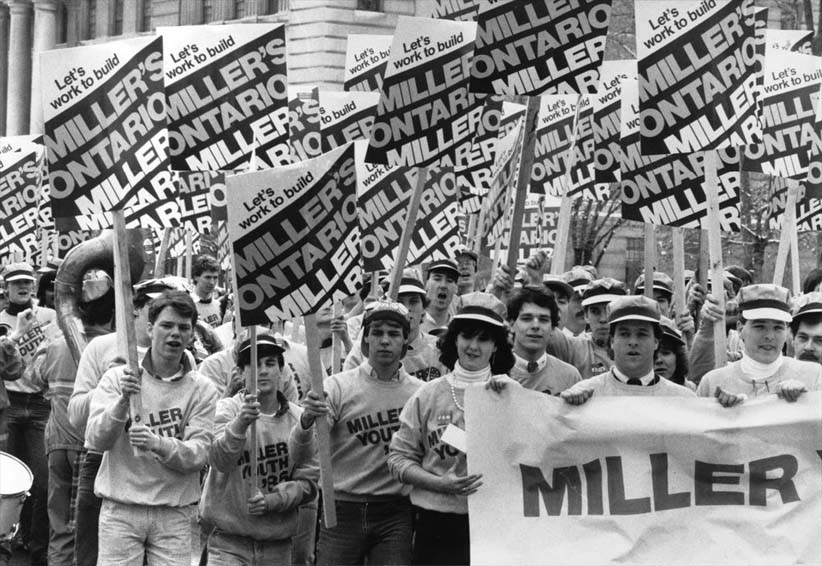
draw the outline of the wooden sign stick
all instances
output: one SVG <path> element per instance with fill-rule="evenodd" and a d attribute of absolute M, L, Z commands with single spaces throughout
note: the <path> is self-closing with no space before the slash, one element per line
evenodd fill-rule
<path fill-rule="evenodd" d="M 389 298 L 395 301 L 398 300 L 399 288 L 411 241 L 414 232 L 418 214 L 421 197 L 428 175 L 428 167 L 420 167 L 418 170 L 417 182 L 411 197 L 407 212 L 406 221 L 401 237 L 394 265 L 390 277 Z"/>
<path fill-rule="evenodd" d="M 112 212 L 114 232 L 114 276 L 115 290 L 115 321 L 117 332 L 118 351 L 126 352 L 127 366 L 130 370 L 139 371 L 136 334 L 134 324 L 131 275 L 130 271 L 125 216 L 123 210 L 116 210 Z M 129 396 L 130 416 L 132 423 L 137 424 L 142 423 L 142 403 L 140 394 L 133 394 Z"/>
<path fill-rule="evenodd" d="M 686 296 L 684 278 L 685 261 L 684 246 L 684 229 L 680 227 L 672 227 L 673 266 L 674 292 L 673 301 L 675 308 L 674 313 L 677 316 L 687 313 Z"/>
<path fill-rule="evenodd" d="M 154 278 L 160 278 L 165 275 L 166 259 L 169 247 L 171 235 L 171 228 L 165 228 L 162 232 L 162 237 L 159 251 L 155 259 Z"/>
<path fill-rule="evenodd" d="M 780 238 L 774 270 L 773 281 L 775 285 L 782 285 L 787 265 L 788 255 L 794 256 L 791 249 L 791 233 L 796 234 L 796 203 L 799 189 L 798 182 L 786 179 L 787 191 Z"/>
<path fill-rule="evenodd" d="M 259 393 L 257 384 L 258 376 L 257 328 L 255 324 L 249 327 L 251 373 L 247 388 L 248 393 L 255 396 Z M 256 492 L 258 488 L 258 463 L 257 424 L 256 420 L 251 423 L 249 430 L 249 436 L 251 463 L 250 486 L 250 495 L 253 496 Z"/>
<path fill-rule="evenodd" d="M 552 254 L 550 274 L 555 275 L 561 275 L 565 270 L 570 228 L 570 218 L 572 205 L 569 191 L 571 184 L 571 173 L 574 163 L 573 159 L 578 130 L 578 120 L 582 99 L 581 94 L 577 99 L 575 115 L 573 122 L 572 138 L 566 159 L 567 169 L 564 176 L 564 187 L 560 205 L 559 215 L 557 223 L 557 236 Z"/>
<path fill-rule="evenodd" d="M 330 430 L 328 421 L 324 418 L 315 420 L 320 466 L 320 479 L 323 501 L 324 520 L 327 528 L 333 528 L 337 524 L 332 466 L 331 459 Z M 311 389 L 323 399 L 324 395 L 323 381 L 325 377 L 325 373 L 320 356 L 319 332 L 315 314 L 304 315 L 306 342 L 311 379 Z"/>
<path fill-rule="evenodd" d="M 649 298 L 654 299 L 653 289 L 654 273 L 656 271 L 657 257 L 657 246 L 655 226 L 647 223 L 644 226 L 644 295 Z"/>
<path fill-rule="evenodd" d="M 706 150 L 704 154 L 705 188 L 707 204 L 707 213 L 711 283 L 713 294 L 719 302 L 720 309 L 725 310 L 724 274 L 720 226 L 717 166 L 717 156 L 715 150 Z M 714 322 L 714 350 L 715 368 L 723 367 L 726 362 L 726 330 L 725 319 Z"/>

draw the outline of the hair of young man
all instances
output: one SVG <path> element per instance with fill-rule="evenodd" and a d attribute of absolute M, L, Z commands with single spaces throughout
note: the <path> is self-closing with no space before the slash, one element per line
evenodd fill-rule
<path fill-rule="evenodd" d="M 675 353 L 675 369 L 670 381 L 684 386 L 689 370 L 688 354 L 686 346 L 667 336 L 663 336 L 657 351 L 664 348 Z"/>
<path fill-rule="evenodd" d="M 56 271 L 42 274 L 41 276 L 38 285 L 36 296 L 39 304 L 44 305 L 45 303 L 45 295 L 48 290 L 53 290 L 56 275 Z"/>
<path fill-rule="evenodd" d="M 82 322 L 86 325 L 94 325 L 96 326 L 108 324 L 113 318 L 115 311 L 115 296 L 114 289 L 110 288 L 103 296 L 88 302 L 79 302 L 78 308 Z"/>
<path fill-rule="evenodd" d="M 207 255 L 198 255 L 192 263 L 192 279 L 194 279 L 206 272 L 220 272 L 220 264 L 214 257 Z"/>
<path fill-rule="evenodd" d="M 803 294 L 812 293 L 818 285 L 822 282 L 822 268 L 813 268 L 808 274 L 805 278 L 803 282 L 802 289 Z"/>
<path fill-rule="evenodd" d="M 257 349 L 258 360 L 268 356 L 273 356 L 277 361 L 280 370 L 282 370 L 284 366 L 284 358 L 278 349 L 270 345 L 258 345 Z M 242 371 L 251 364 L 251 349 L 247 348 L 239 353 L 237 363 L 237 365 Z"/>
<path fill-rule="evenodd" d="M 168 307 L 173 309 L 178 315 L 189 318 L 192 324 L 192 330 L 197 321 L 198 313 L 192 298 L 186 293 L 182 291 L 166 291 L 157 297 L 149 304 L 148 319 L 150 323 L 154 324 L 162 311 L 164 309 Z"/>
<path fill-rule="evenodd" d="M 790 328 L 793 336 L 797 334 L 800 324 L 804 323 L 810 326 L 814 326 L 822 323 L 822 313 L 810 313 L 793 319 L 790 324 Z"/>
<path fill-rule="evenodd" d="M 517 319 L 524 304 L 530 303 L 550 310 L 552 326 L 557 327 L 559 320 L 559 310 L 554 293 L 550 289 L 532 286 L 526 286 L 516 292 L 509 301 L 507 307 L 508 318 L 511 322 Z"/>
<path fill-rule="evenodd" d="M 497 349 L 491 360 L 491 368 L 492 374 L 507 374 L 514 365 L 515 360 L 512 348 L 508 338 L 508 329 L 506 328 L 474 320 L 457 319 L 450 322 L 446 332 L 439 337 L 437 345 L 440 351 L 439 361 L 452 371 L 458 358 L 457 345 L 457 338 L 460 334 L 469 339 L 478 336 L 482 338 L 493 340 Z"/>
<path fill-rule="evenodd" d="M 409 331 L 398 322 L 394 320 L 381 318 L 381 319 L 372 320 L 363 326 L 363 332 L 362 334 L 363 338 L 367 337 L 370 333 L 370 331 L 374 324 L 381 323 L 387 323 L 402 329 L 404 339 L 408 339 Z"/>

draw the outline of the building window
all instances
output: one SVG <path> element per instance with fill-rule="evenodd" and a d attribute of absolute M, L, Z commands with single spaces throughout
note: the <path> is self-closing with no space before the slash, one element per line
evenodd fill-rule
<path fill-rule="evenodd" d="M 65 5 L 61 3 L 58 7 L 58 17 L 57 44 L 67 43 L 68 21 L 68 11 Z"/>
<path fill-rule="evenodd" d="M 238 19 L 242 18 L 246 16 L 246 0 L 234 0 L 234 19 Z"/>
<path fill-rule="evenodd" d="M 381 12 L 383 11 L 382 0 L 357 0 L 357 9 L 359 10 Z"/>
<path fill-rule="evenodd" d="M 124 8 L 123 4 L 124 0 L 115 0 L 114 5 L 114 18 L 113 35 L 117 36 L 122 35 L 123 31 L 123 16 Z"/>
<path fill-rule="evenodd" d="M 153 29 L 152 22 L 152 0 L 143 0 L 142 5 L 142 11 L 140 15 L 140 31 L 150 31 Z"/>
<path fill-rule="evenodd" d="M 96 0 L 87 0 L 87 10 L 86 33 L 86 39 L 93 39 L 96 35 L 96 12 L 97 4 Z"/>
<path fill-rule="evenodd" d="M 213 21 L 214 17 L 214 0 L 203 0 L 203 22 L 206 23 Z"/>

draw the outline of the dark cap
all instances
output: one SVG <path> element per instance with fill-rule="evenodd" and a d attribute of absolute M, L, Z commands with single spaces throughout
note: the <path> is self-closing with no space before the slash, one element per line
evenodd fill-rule
<path fill-rule="evenodd" d="M 396 322 L 405 330 L 406 334 L 410 331 L 409 311 L 402 303 L 383 298 L 369 303 L 365 306 L 363 325 L 366 326 L 376 321 L 385 320 Z"/>
<path fill-rule="evenodd" d="M 570 271 L 565 272 L 562 276 L 563 281 L 564 281 L 572 287 L 575 292 L 582 294 L 586 286 L 595 279 L 590 271 L 578 266 L 574 266 Z"/>
<path fill-rule="evenodd" d="M 672 295 L 673 293 L 673 279 L 664 272 L 654 272 L 653 277 L 653 284 L 652 288 L 655 290 L 660 290 Z M 643 272 L 637 279 L 634 286 L 634 294 L 643 294 L 645 287 L 644 283 L 645 279 L 645 276 Z"/>
<path fill-rule="evenodd" d="M 660 326 L 661 326 L 664 338 L 668 338 L 683 346 L 686 345 L 684 338 L 672 319 L 662 316 L 660 319 Z"/>
<path fill-rule="evenodd" d="M 19 280 L 27 280 L 34 281 L 36 280 L 33 267 L 29 264 L 25 262 L 14 262 L 16 263 L 11 263 L 6 266 L 3 272 L 3 279 L 7 282 Z"/>
<path fill-rule="evenodd" d="M 274 335 L 267 333 L 261 333 L 256 337 L 256 342 L 258 354 L 262 352 L 265 354 L 269 353 L 273 355 L 281 355 L 285 350 L 283 345 Z M 251 350 L 251 342 L 250 338 L 247 338 L 242 341 L 238 350 L 238 355 Z"/>
<path fill-rule="evenodd" d="M 468 256 L 476 263 L 478 260 L 478 254 L 470 249 L 468 248 L 463 248 L 456 254 L 456 258 L 460 258 L 459 257 L 464 255 Z"/>
<path fill-rule="evenodd" d="M 627 288 L 624 283 L 615 279 L 606 277 L 601 279 L 594 280 L 586 286 L 582 294 L 582 306 L 585 307 L 595 304 L 604 303 L 609 303 L 618 297 L 627 295 Z"/>
<path fill-rule="evenodd" d="M 556 294 L 560 294 L 569 298 L 572 297 L 575 291 L 574 287 L 563 280 L 561 276 L 549 274 L 543 274 L 543 284 L 550 290 Z"/>
<path fill-rule="evenodd" d="M 408 294 L 415 293 L 423 295 L 426 295 L 425 285 L 415 277 L 402 277 L 399 288 L 398 294 Z"/>
<path fill-rule="evenodd" d="M 793 300 L 792 318 L 794 322 L 806 315 L 815 314 L 822 314 L 822 293 L 818 292 L 811 292 L 813 293 L 801 294 Z"/>
<path fill-rule="evenodd" d="M 608 321 L 610 326 L 620 322 L 632 320 L 649 322 L 659 326 L 661 316 L 659 307 L 656 301 L 643 295 L 634 295 L 615 298 L 608 306 Z"/>
<path fill-rule="evenodd" d="M 432 272 L 447 272 L 453 274 L 455 278 L 459 278 L 460 272 L 455 261 L 448 259 L 443 259 L 441 260 L 436 260 L 429 264 L 427 272 L 429 277 Z"/>

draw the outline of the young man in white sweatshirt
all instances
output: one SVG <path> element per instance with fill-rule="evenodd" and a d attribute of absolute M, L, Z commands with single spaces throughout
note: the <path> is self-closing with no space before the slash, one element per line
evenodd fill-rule
<path fill-rule="evenodd" d="M 95 484 L 95 494 L 103 499 L 99 522 L 99 544 L 98 565 L 119 564 L 141 566 L 145 556 L 149 565 L 186 566 L 190 563 L 190 522 L 200 496 L 200 472 L 205 465 L 213 436 L 212 429 L 218 394 L 212 383 L 197 372 L 185 352 L 197 319 L 197 310 L 190 296 L 182 291 L 165 292 L 153 301 L 149 308 L 147 329 L 152 343 L 137 372 L 121 365 L 106 372 L 93 394 L 86 434 L 88 444 L 105 451 Z M 129 419 L 129 399 L 138 393 L 142 401 L 142 414 L 139 423 L 134 415 Z"/>

